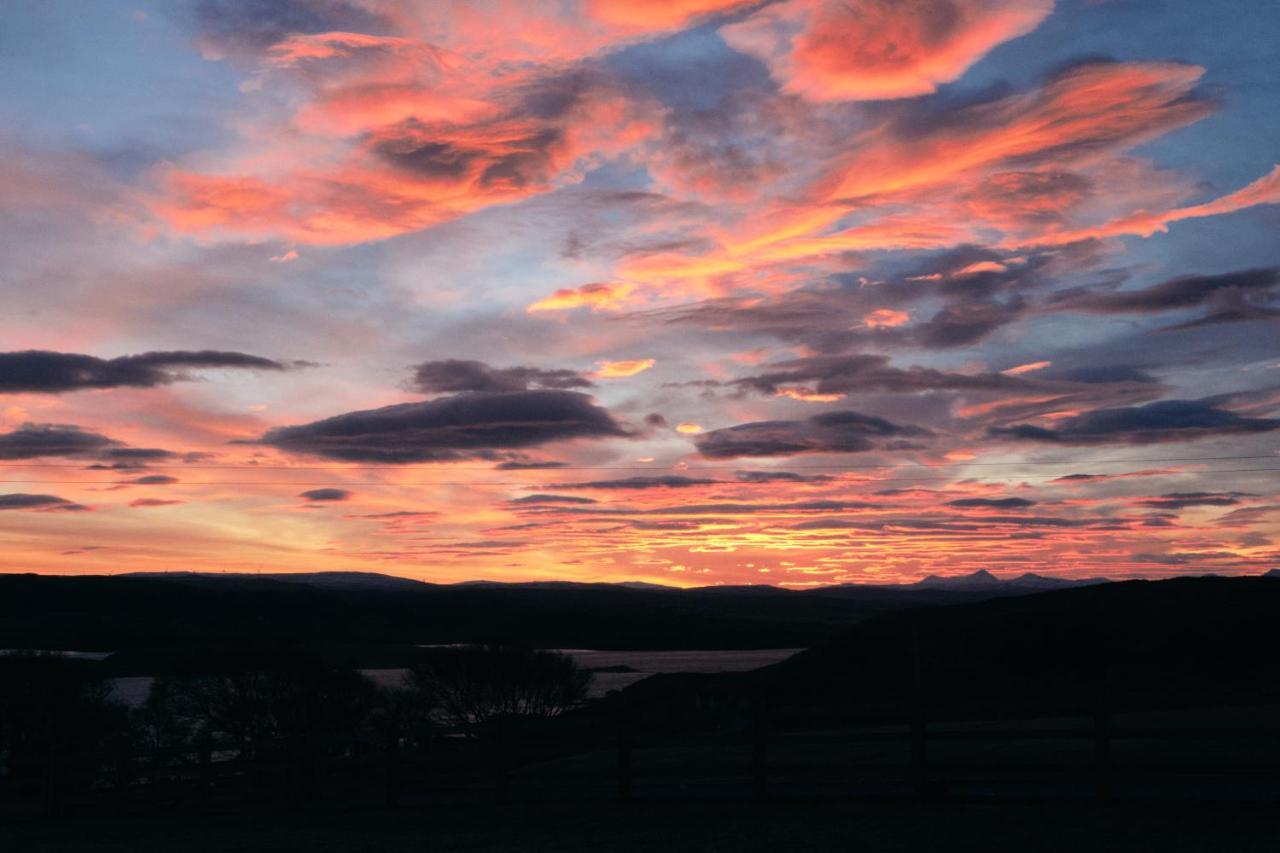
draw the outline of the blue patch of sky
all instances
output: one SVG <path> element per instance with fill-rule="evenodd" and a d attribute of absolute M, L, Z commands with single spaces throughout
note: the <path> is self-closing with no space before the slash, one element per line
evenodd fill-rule
<path fill-rule="evenodd" d="M 152 162 L 223 143 L 227 135 L 218 118 L 239 98 L 239 76 L 224 63 L 207 62 L 194 48 L 189 34 L 178 30 L 158 2 L 116 2 L 109 0 L 33 0 L 6 9 L 4 30 L 0 31 L 0 76 L 7 84 L 0 88 L 0 122 L 20 143 L 39 148 L 73 147 L 99 157 L 106 167 L 126 177 Z"/>
<path fill-rule="evenodd" d="M 758 60 L 732 50 L 720 37 L 712 26 L 707 25 L 651 42 L 634 45 L 609 54 L 603 60 L 605 68 L 625 83 L 649 94 L 677 111 L 702 111 L 719 107 L 741 90 L 772 87 L 767 69 Z"/>
<path fill-rule="evenodd" d="M 1266 172 L 1280 155 L 1280 111 L 1274 109 L 1280 23 L 1280 5 L 1274 0 L 1217 0 L 1208 3 L 1183 0 L 1112 0 L 1105 2 L 1066 0 L 1032 34 L 997 47 L 948 90 L 975 91 L 1004 80 L 1021 90 L 1035 85 L 1054 71 L 1087 58 L 1106 58 L 1125 61 L 1181 61 L 1206 68 L 1199 91 L 1221 103 L 1217 114 L 1133 149 L 1135 154 L 1152 158 L 1160 165 L 1185 171 L 1207 181 L 1205 197 L 1238 188 Z"/>
<path fill-rule="evenodd" d="M 1140 287 L 1173 277 L 1218 273 L 1255 267 L 1270 266 L 1277 264 L 1276 238 L 1277 226 L 1280 222 L 1280 211 L 1272 206 L 1253 208 L 1209 218 L 1171 223 L 1168 232 L 1146 238 L 1126 237 L 1124 260 L 1135 272 L 1129 287 Z"/>
<path fill-rule="evenodd" d="M 588 171 L 578 185 L 583 188 L 594 190 L 629 191 L 644 191 L 650 188 L 650 180 L 647 168 L 642 164 L 629 160 L 608 162 Z"/>

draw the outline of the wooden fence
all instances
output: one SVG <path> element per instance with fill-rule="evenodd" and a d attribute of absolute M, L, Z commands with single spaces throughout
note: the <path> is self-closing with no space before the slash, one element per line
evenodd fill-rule
<path fill-rule="evenodd" d="M 0 761 L 0 819 L 101 811 L 288 809 L 417 805 L 525 799 L 615 799 L 713 796 L 724 797 L 1089 797 L 1105 802 L 1124 796 L 1280 800 L 1280 727 L 1121 726 L 1106 713 L 1049 724 L 1030 722 L 928 722 L 918 715 L 909 725 L 797 727 L 773 725 L 767 708 L 759 703 L 742 726 L 729 730 L 675 733 L 632 721 L 579 716 L 557 719 L 503 719 L 476 731 L 440 730 L 428 741 L 410 744 L 399 737 L 314 741 L 298 738 L 242 743 L 205 743 L 181 748 L 62 754 L 53 749 L 40 760 Z"/>

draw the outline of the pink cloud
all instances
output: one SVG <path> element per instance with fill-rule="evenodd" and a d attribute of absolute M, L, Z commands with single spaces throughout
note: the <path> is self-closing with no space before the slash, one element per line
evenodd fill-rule
<path fill-rule="evenodd" d="M 789 0 L 767 5 L 743 21 L 720 29 L 728 44 L 764 61 L 785 91 L 818 101 L 892 99 L 933 93 L 939 85 L 958 79 L 971 65 L 1001 43 L 1032 31 L 1053 9 L 1051 0 L 822 0 Z"/>

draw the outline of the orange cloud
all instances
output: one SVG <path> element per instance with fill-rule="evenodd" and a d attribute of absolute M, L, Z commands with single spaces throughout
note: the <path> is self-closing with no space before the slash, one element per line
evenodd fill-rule
<path fill-rule="evenodd" d="M 176 231 L 193 234 L 258 238 L 283 237 L 302 244 L 347 244 L 379 239 L 418 230 L 491 205 L 516 201 L 580 179 L 579 165 L 623 151 L 648 135 L 651 128 L 630 103 L 602 92 L 580 94 L 563 114 L 550 119 L 520 115 L 472 123 L 414 121 L 367 129 L 350 152 L 339 159 L 270 175 L 198 173 L 174 169 L 162 177 L 162 194 L 152 203 L 152 211 Z"/>
<path fill-rule="evenodd" d="M 1068 70 L 1038 90 L 1009 96 L 956 111 L 940 131 L 907 139 L 886 126 L 870 133 L 824 183 L 825 198 L 851 198 L 916 190 L 945 182 L 966 173 L 1012 161 L 1052 163 L 1059 168 L 1066 163 L 1097 158 L 1110 150 L 1126 148 L 1206 116 L 1212 105 L 1190 96 L 1193 88 L 1204 73 L 1202 68 L 1170 62 L 1140 62 L 1132 63 L 1095 63 Z"/>
<path fill-rule="evenodd" d="M 958 405 L 955 410 L 955 415 L 960 418 L 973 418 L 987 415 L 1007 409 L 1030 405 L 1037 405 L 1055 402 L 1062 399 L 1062 394 L 1053 394 L 1031 395 L 1014 396 L 978 404 L 964 405 Z"/>
<path fill-rule="evenodd" d="M 679 26 L 698 16 L 742 6 L 750 5 L 751 0 L 587 0 L 586 9 L 591 16 L 606 23 L 632 28 L 641 28 L 646 30 L 665 29 Z"/>
<path fill-rule="evenodd" d="M 968 265 L 952 273 L 952 277 L 958 277 L 972 275 L 989 272 L 1004 272 L 1008 269 L 1004 264 L 993 261 L 980 261 Z"/>
<path fill-rule="evenodd" d="M 969 67 L 997 45 L 1032 31 L 1053 9 L 1053 0 L 789 0 L 765 6 L 742 22 L 721 28 L 721 34 L 730 45 L 765 62 L 786 91 L 817 101 L 891 99 L 934 93 L 938 85 L 958 79 Z"/>
<path fill-rule="evenodd" d="M 1005 375 L 1016 376 L 1044 369 L 1052 365 L 1052 361 L 1044 360 L 1020 365 L 1003 370 L 1001 373 Z"/>
<path fill-rule="evenodd" d="M 408 121 L 475 123 L 495 119 L 500 111 L 496 105 L 478 98 L 459 95 L 451 95 L 415 84 L 381 85 L 350 87 L 317 99 L 300 109 L 294 120 L 299 129 L 309 133 L 337 136 L 355 136 L 370 128 L 382 127 Z"/>
<path fill-rule="evenodd" d="M 870 130 L 846 146 L 850 152 L 810 189 L 808 200 L 768 206 L 746 220 L 715 233 L 715 248 L 699 254 L 665 253 L 626 261 L 618 271 L 631 281 L 684 294 L 720 295 L 747 284 L 757 289 L 763 273 L 800 264 L 826 263 L 848 253 L 892 249 L 929 249 L 982 239 L 980 226 L 1042 234 L 1066 213 L 1091 200 L 1093 180 L 1106 187 L 1120 180 L 1124 188 L 1108 202 L 1126 204 L 1167 200 L 1186 190 L 1183 183 L 1115 153 L 1207 115 L 1212 106 L 1192 93 L 1204 70 L 1179 63 L 1089 63 L 1061 73 L 1040 88 L 957 109 L 946 122 L 925 133 L 905 133 L 890 123 Z M 868 211 L 878 206 L 891 212 L 842 230 L 831 230 L 852 207 Z M 966 274 L 1001 270 L 995 262 L 982 262 L 961 271 Z M 1063 171 L 1077 165 L 1091 176 Z M 1009 245 L 1036 242 L 1028 238 L 1009 241 Z"/>
<path fill-rule="evenodd" d="M 633 376 L 643 372 L 653 367 L 655 363 L 654 358 L 643 359 L 599 362 L 599 367 L 592 375 L 598 378 L 624 378 Z"/>
<path fill-rule="evenodd" d="M 1094 194 L 1094 184 L 1088 177 L 1073 172 L 1051 169 L 1044 171 L 1021 170 L 995 173 L 984 178 L 974 187 L 961 194 L 960 200 L 972 215 L 1006 229 L 1029 223 L 1036 224 L 1054 221 L 1079 207 Z"/>
<path fill-rule="evenodd" d="M 845 395 L 841 393 L 820 393 L 811 388 L 805 387 L 784 387 L 777 390 L 776 395 L 803 402 L 820 403 L 834 402 L 844 399 Z"/>
<path fill-rule="evenodd" d="M 582 307 L 589 307 L 596 311 L 615 309 L 622 306 L 633 289 L 631 285 L 612 283 L 591 283 L 574 288 L 559 289 L 551 295 L 527 307 L 529 313 L 564 310 L 570 310 Z"/>
<path fill-rule="evenodd" d="M 1158 213 L 1140 213 L 1116 219 L 1102 225 L 1056 232 L 1023 242 L 1027 244 L 1048 245 L 1060 245 L 1084 240 L 1123 236 L 1147 237 L 1167 231 L 1169 225 L 1175 222 L 1230 213 L 1260 205 L 1280 204 L 1280 165 L 1275 165 L 1269 173 L 1241 189 L 1211 201 L 1196 205 L 1174 209 Z M 1014 241 L 1007 241 L 1007 245 L 1013 245 Z"/>
<path fill-rule="evenodd" d="M 207 158 L 199 169 L 171 167 L 163 172 L 151 211 L 176 232 L 216 237 L 285 238 L 304 244 L 356 243 L 418 230 L 493 205 L 512 202 L 578 181 L 586 170 L 652 136 L 656 125 L 652 106 L 612 87 L 602 75 L 557 73 L 556 61 L 580 58 L 618 39 L 618 32 L 608 26 L 500 0 L 442 3 L 384 10 L 397 29 L 395 36 L 334 31 L 290 36 L 266 50 L 245 89 L 248 97 L 269 87 L 300 93 L 293 114 L 243 133 L 244 145 L 218 162 Z M 491 26 L 496 18 L 506 22 L 498 31 Z"/>
<path fill-rule="evenodd" d="M 293 35 L 273 45 L 268 50 L 268 63 L 282 67 L 293 66 L 305 61 L 352 57 L 363 51 L 375 50 L 392 54 L 408 54 L 417 59 L 428 58 L 442 63 L 444 53 L 437 49 L 412 39 L 340 31 Z"/>
<path fill-rule="evenodd" d="M 910 314 L 904 311 L 891 309 L 878 309 L 863 317 L 863 324 L 870 328 L 891 328 L 903 325 L 910 320 Z"/>
<path fill-rule="evenodd" d="M 683 434 L 697 434 L 703 432 L 703 427 L 699 424 L 688 422 L 683 422 L 676 425 L 676 431 Z"/>

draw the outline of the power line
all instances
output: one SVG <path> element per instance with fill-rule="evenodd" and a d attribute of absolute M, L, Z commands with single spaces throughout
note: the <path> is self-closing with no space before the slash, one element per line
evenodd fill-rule
<path fill-rule="evenodd" d="M 401 488 L 434 486 L 547 488 L 551 487 L 566 488 L 585 485 L 572 483 L 531 483 L 527 481 L 419 481 L 411 482 L 323 480 L 307 481 L 224 481 L 210 480 L 157 483 L 138 483 L 125 480 L 106 481 L 51 479 L 28 479 L 24 480 L 0 480 L 1 484 L 53 485 L 59 484 L 124 486 L 129 485 L 200 486 L 363 486 Z M 683 485 L 675 488 L 687 488 L 701 486 L 732 486 L 775 485 L 780 481 L 717 480 L 709 482 Z M 1207 475 L 1280 471 L 1280 467 L 1252 467 L 1246 468 L 1208 470 L 1184 473 Z M 954 481 L 955 476 L 936 476 L 932 477 L 889 477 L 865 482 L 878 483 L 912 481 Z M 1144 473 L 1140 470 L 1107 475 L 1114 477 Z M 1007 479 L 1014 479 L 1013 475 L 1000 475 Z M 617 488 L 616 491 L 625 492 L 626 488 Z"/>
<path fill-rule="evenodd" d="M 890 463 L 861 463 L 806 465 L 785 465 L 788 470 L 875 470 L 899 467 L 943 468 L 966 467 L 1066 466 L 1080 467 L 1087 465 L 1256 460 L 1261 459 L 1280 459 L 1280 450 L 1268 454 L 1185 457 L 1112 458 L 1061 460 L 1031 460 L 996 462 L 965 461 L 930 463 L 910 461 Z M 368 464 L 320 466 L 315 465 L 197 464 L 157 462 L 141 462 L 135 470 L 280 470 L 297 471 L 440 470 L 444 463 L 429 465 Z M 578 470 L 699 471 L 735 471 L 750 463 L 745 461 L 737 466 L 673 465 L 559 465 L 525 470 L 568 471 Z M 61 468 L 85 470 L 121 471 L 126 469 L 95 469 L 82 463 L 0 462 L 0 468 Z M 489 471 L 512 470 L 493 466 L 447 466 L 448 471 Z"/>

